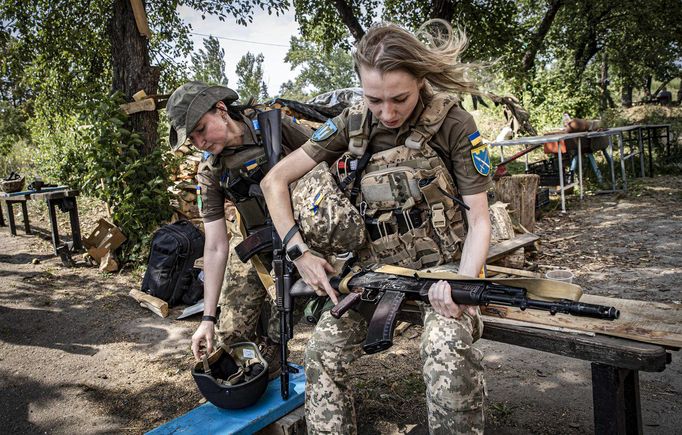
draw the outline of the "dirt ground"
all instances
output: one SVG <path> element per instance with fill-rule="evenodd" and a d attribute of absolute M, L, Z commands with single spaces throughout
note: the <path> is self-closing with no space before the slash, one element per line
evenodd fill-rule
<path fill-rule="evenodd" d="M 164 320 L 139 307 L 126 293 L 140 282 L 140 273 L 104 274 L 80 261 L 77 268 L 65 268 L 52 252 L 45 214 L 34 206 L 31 210 L 32 225 L 39 235 L 11 237 L 7 228 L 0 228 L 0 426 L 5 433 L 142 433 L 197 407 L 201 398 L 191 378 L 189 339 L 199 320 L 174 321 L 182 306 Z M 682 298 L 679 282 L 682 278 L 682 177 L 669 176 L 632 182 L 628 194 L 590 195 L 582 202 L 572 196 L 565 216 L 555 210 L 547 212 L 534 231 L 543 238 L 541 252 L 529 258 L 527 266 L 543 271 L 556 267 L 569 267 L 587 293 L 679 304 Z M 487 387 L 487 434 L 593 433 L 590 363 L 484 340 L 477 343 L 485 354 Z M 354 389 L 361 433 L 427 433 L 423 383 L 419 370 L 418 347 L 419 327 L 413 326 L 397 339 L 392 351 L 360 359 L 355 366 Z M 681 433 L 682 421 L 682 354 L 673 351 L 672 362 L 663 373 L 640 373 L 644 433 L 657 434 Z M 312 328 L 299 323 L 291 347 L 294 361 L 301 363 L 302 351 Z M 80 200 L 83 232 L 87 234 L 99 212 Z"/>

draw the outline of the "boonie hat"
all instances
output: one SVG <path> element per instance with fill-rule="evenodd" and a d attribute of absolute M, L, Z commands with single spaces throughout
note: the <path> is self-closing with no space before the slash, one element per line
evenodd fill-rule
<path fill-rule="evenodd" d="M 191 81 L 181 86 L 173 92 L 168 101 L 166 106 L 171 125 L 169 138 L 171 147 L 174 150 L 181 146 L 186 140 L 188 135 L 192 132 L 201 117 L 219 101 L 224 100 L 228 104 L 239 99 L 239 95 L 235 91 L 227 87 L 218 85 L 208 85 L 202 82 L 196 81 Z"/>

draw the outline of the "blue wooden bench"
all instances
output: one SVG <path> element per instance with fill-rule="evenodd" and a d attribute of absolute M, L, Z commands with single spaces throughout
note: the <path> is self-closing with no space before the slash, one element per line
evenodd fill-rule
<path fill-rule="evenodd" d="M 301 406 L 304 402 L 305 375 L 301 366 L 294 366 L 299 369 L 299 373 L 290 375 L 290 395 L 287 401 L 282 400 L 280 393 L 280 381 L 279 377 L 269 383 L 267 390 L 258 402 L 252 406 L 241 410 L 223 410 L 210 403 L 206 403 L 175 419 L 149 432 L 150 435 L 160 435 L 181 434 L 185 435 L 226 434 L 235 434 L 242 435 L 251 434 L 267 426 Z"/>

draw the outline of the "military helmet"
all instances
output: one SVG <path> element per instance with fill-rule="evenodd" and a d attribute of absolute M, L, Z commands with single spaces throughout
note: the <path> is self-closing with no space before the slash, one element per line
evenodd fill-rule
<path fill-rule="evenodd" d="M 257 345 L 251 342 L 241 342 L 228 346 L 222 346 L 204 360 L 196 363 L 192 369 L 192 375 L 202 395 L 215 406 L 225 409 L 240 409 L 253 405 L 265 392 L 268 382 L 268 363 L 261 354 Z"/>
<path fill-rule="evenodd" d="M 218 85 L 208 85 L 202 82 L 196 81 L 191 81 L 177 88 L 170 97 L 166 106 L 171 125 L 169 138 L 171 146 L 174 150 L 181 146 L 195 127 L 201 117 L 208 111 L 219 101 L 226 101 L 227 105 L 239 99 L 238 94 L 233 90 L 227 87 Z"/>

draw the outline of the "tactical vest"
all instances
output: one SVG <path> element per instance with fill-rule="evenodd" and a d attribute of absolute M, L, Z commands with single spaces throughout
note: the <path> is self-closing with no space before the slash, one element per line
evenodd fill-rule
<path fill-rule="evenodd" d="M 263 146 L 255 144 L 236 149 L 233 153 L 229 150 L 218 155 L 211 155 L 203 160 L 200 170 L 207 170 L 219 175 L 219 182 L 224 194 L 236 207 L 248 232 L 253 229 L 265 224 L 268 215 L 266 204 L 261 191 L 259 185 L 267 170 L 268 160 Z"/>
<path fill-rule="evenodd" d="M 370 241 L 358 254 L 360 264 L 375 263 L 397 265 L 414 269 L 427 268 L 459 259 L 466 234 L 465 217 L 460 205 L 451 199 L 460 197 L 455 183 L 445 164 L 428 143 L 441 127 L 449 111 L 459 100 L 450 94 L 436 94 L 425 108 L 404 144 L 372 155 L 359 177 L 360 192 L 357 197 L 356 204 L 364 218 Z M 365 153 L 369 142 L 369 110 L 365 108 L 349 114 L 349 151 L 334 164 L 332 170 L 340 179 L 357 163 L 357 159 Z"/>

